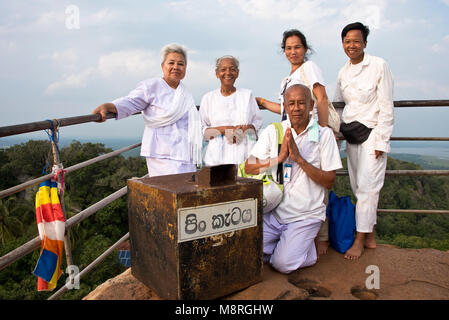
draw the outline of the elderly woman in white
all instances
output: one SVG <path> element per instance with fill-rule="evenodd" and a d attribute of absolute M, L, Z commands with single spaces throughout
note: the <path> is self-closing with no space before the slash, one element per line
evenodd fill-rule
<path fill-rule="evenodd" d="M 162 60 L 161 64 L 163 76 L 147 79 L 140 82 L 137 87 L 126 96 L 101 105 L 94 110 L 93 114 L 99 113 L 103 122 L 107 112 L 116 113 L 116 120 L 124 118 L 137 112 L 141 112 L 145 123 L 145 127 L 142 139 L 141 156 L 146 157 L 149 176 L 156 176 L 196 171 L 196 165 L 201 163 L 201 150 L 202 142 L 201 121 L 192 96 L 181 81 L 185 77 L 187 62 L 186 48 L 176 44 L 171 44 L 166 46 L 161 50 Z"/>
<path fill-rule="evenodd" d="M 210 166 L 224 164 L 239 164 L 246 160 L 257 138 L 257 133 L 261 127 L 263 122 L 261 114 L 251 90 L 241 88 L 237 89 L 234 85 L 239 73 L 239 61 L 233 56 L 226 55 L 216 60 L 216 76 L 220 80 L 221 84 L 220 88 L 209 92 L 203 96 L 200 107 L 200 112 L 204 133 L 204 138 L 209 141 L 204 158 L 205 165 Z"/>

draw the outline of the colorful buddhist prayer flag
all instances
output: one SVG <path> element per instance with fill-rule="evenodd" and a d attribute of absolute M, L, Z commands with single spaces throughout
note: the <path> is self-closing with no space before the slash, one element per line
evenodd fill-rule
<path fill-rule="evenodd" d="M 36 208 L 36 217 L 39 234 L 41 241 L 41 247 L 40 256 L 33 274 L 38 277 L 38 291 L 45 291 L 52 290 L 56 287 L 57 281 L 62 273 L 61 267 L 65 228 L 65 217 L 59 199 L 57 188 L 57 183 L 51 180 L 40 183 L 36 196 L 35 206 Z"/>

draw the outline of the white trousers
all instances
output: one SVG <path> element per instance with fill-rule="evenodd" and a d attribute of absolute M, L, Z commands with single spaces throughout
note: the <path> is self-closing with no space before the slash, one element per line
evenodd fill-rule
<path fill-rule="evenodd" d="M 354 144 L 346 143 L 346 150 L 348 161 L 348 166 L 351 188 L 357 200 L 356 207 L 356 226 L 357 232 L 368 233 L 372 232 L 377 220 L 377 211 L 379 195 L 384 183 L 385 173 L 387 161 L 387 154 L 384 153 L 376 159 L 374 151 L 374 134 L 371 134 L 367 140 L 361 144 Z"/>
<path fill-rule="evenodd" d="M 263 243 L 264 261 L 269 261 L 274 268 L 280 272 L 287 274 L 294 271 L 299 268 L 310 266 L 316 263 L 317 255 L 314 240 L 319 231 L 322 221 L 318 219 L 312 218 L 285 224 L 280 224 L 272 213 L 264 214 L 263 231 Z"/>
<path fill-rule="evenodd" d="M 196 166 L 190 163 L 175 160 L 154 158 L 147 157 L 146 160 L 148 171 L 149 177 L 159 176 L 166 175 L 182 173 L 191 172 L 196 172 Z"/>

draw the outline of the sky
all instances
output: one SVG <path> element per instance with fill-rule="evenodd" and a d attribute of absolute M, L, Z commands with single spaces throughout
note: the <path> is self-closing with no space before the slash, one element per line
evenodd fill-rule
<path fill-rule="evenodd" d="M 221 86 L 214 73 L 215 59 L 229 53 L 240 59 L 240 74 L 235 86 L 251 89 L 255 95 L 276 101 L 282 78 L 289 74 L 291 68 L 280 47 L 283 32 L 294 27 L 304 33 L 314 52 L 309 57 L 322 69 L 328 96 L 333 99 L 338 70 L 348 61 L 341 45 L 340 32 L 345 25 L 358 21 L 368 25 L 371 30 L 365 52 L 385 59 L 393 72 L 395 84 L 393 100 L 449 99 L 449 0 L 229 0 L 73 1 L 17 0 L 0 2 L 0 127 L 9 125 L 90 114 L 94 108 L 103 103 L 128 94 L 143 79 L 162 76 L 160 50 L 166 44 L 175 42 L 188 47 L 187 75 L 184 82 L 193 95 L 197 105 L 205 93 Z M 434 108 L 396 108 L 394 136 L 410 136 L 449 137 L 449 107 Z M 124 138 L 135 137 L 138 141 L 143 131 L 143 121 L 140 115 L 118 121 L 110 120 L 102 124 L 93 123 L 61 128 L 60 136 L 85 138 L 98 137 Z M 264 125 L 279 120 L 279 115 L 263 111 Z M 47 139 L 46 133 L 40 132 L 29 137 Z"/>

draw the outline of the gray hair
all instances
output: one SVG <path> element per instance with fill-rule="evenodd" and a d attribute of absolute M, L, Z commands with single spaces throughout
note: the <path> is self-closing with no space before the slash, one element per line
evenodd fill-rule
<path fill-rule="evenodd" d="M 166 58 L 169 53 L 177 53 L 183 55 L 186 65 L 187 63 L 187 49 L 183 46 L 175 43 L 171 43 L 171 44 L 166 45 L 161 49 L 161 53 L 162 63 L 164 62 Z"/>
<path fill-rule="evenodd" d="M 224 59 L 231 59 L 238 70 L 239 68 L 239 60 L 233 56 L 229 55 L 226 55 L 221 57 L 217 59 L 216 60 L 216 66 L 215 71 L 218 71 L 220 64 Z"/>

